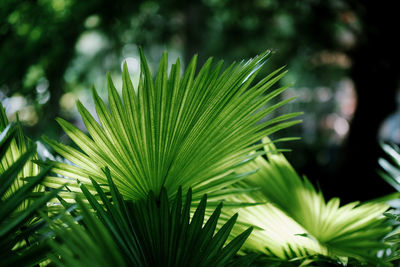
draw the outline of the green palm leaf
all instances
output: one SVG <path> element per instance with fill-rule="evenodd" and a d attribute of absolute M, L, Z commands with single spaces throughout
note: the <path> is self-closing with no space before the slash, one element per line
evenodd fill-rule
<path fill-rule="evenodd" d="M 388 237 L 386 237 L 386 241 L 391 245 L 390 248 L 385 251 L 385 261 L 393 263 L 395 265 L 399 265 L 400 253 L 400 234 L 399 227 L 400 221 L 399 212 L 399 208 L 397 204 L 399 200 L 400 196 L 400 150 L 398 146 L 394 144 L 390 144 L 382 143 L 381 146 L 384 151 L 387 155 L 388 159 L 384 158 L 380 158 L 378 161 L 382 169 L 377 171 L 381 177 L 393 187 L 397 192 L 382 198 L 383 201 L 388 201 L 394 209 L 384 215 L 391 219 L 395 227 Z"/>
<path fill-rule="evenodd" d="M 383 143 L 382 142 L 381 146 L 385 153 L 390 157 L 390 161 L 384 158 L 380 158 L 379 161 L 378 161 L 383 170 L 378 171 L 382 178 L 398 191 L 400 192 L 400 149 L 394 144 L 391 145 Z"/>
<path fill-rule="evenodd" d="M 167 73 L 167 53 L 162 56 L 155 80 L 153 80 L 145 58 L 141 51 L 141 71 L 138 88 L 134 89 L 125 64 L 122 77 L 122 102 L 110 77 L 108 76 L 108 96 L 109 110 L 93 88 L 93 96 L 100 125 L 79 101 L 77 106 L 90 136 L 88 136 L 71 124 L 62 119 L 58 119 L 59 123 L 72 140 L 77 144 L 81 151 L 45 138 L 54 150 L 74 164 L 70 165 L 54 161 L 54 172 L 72 179 L 61 179 L 57 177 L 47 177 L 45 184 L 51 186 L 67 183 L 72 191 L 80 191 L 74 182 L 75 178 L 88 186 L 89 190 L 93 190 L 89 177 L 101 184 L 107 183 L 101 171 L 105 166 L 110 168 L 115 183 L 125 199 L 137 200 L 146 198 L 148 192 L 153 191 L 157 196 L 165 186 L 169 197 L 173 197 L 181 185 L 183 190 L 193 187 L 193 198 L 199 200 L 204 193 L 211 195 L 237 181 L 240 176 L 232 173 L 233 168 L 252 157 L 249 153 L 258 147 L 255 143 L 265 136 L 295 124 L 300 121 L 289 121 L 299 113 L 286 114 L 264 122 L 257 122 L 291 100 L 276 101 L 270 104 L 286 87 L 273 90 L 269 89 L 286 73 L 281 68 L 253 85 L 253 80 L 270 55 L 269 51 L 244 63 L 234 63 L 222 72 L 222 61 L 213 67 L 212 59 L 208 60 L 195 76 L 197 57 L 194 57 L 181 77 L 181 68 L 179 58 L 171 68 L 171 72 Z"/>
<path fill-rule="evenodd" d="M 0 181 L 0 266 L 29 266 L 44 259 L 47 252 L 46 245 L 41 241 L 42 237 L 39 232 L 45 225 L 44 221 L 37 217 L 39 210 L 45 209 L 48 201 L 53 198 L 59 192 L 56 190 L 45 194 L 37 192 L 40 187 L 40 182 L 48 175 L 49 169 L 45 169 L 37 173 L 37 168 L 33 166 L 30 160 L 35 157 L 35 146 L 26 147 L 24 138 L 21 133 L 21 128 L 11 124 L 5 126 L 8 122 L 2 106 L 0 106 L 0 125 L 3 130 L 0 135 L 0 158 L 1 162 Z M 25 175 L 36 174 L 32 176 Z"/>
<path fill-rule="evenodd" d="M 265 150 L 267 154 L 267 160 L 260 156 L 253 161 L 239 168 L 238 173 L 256 169 L 259 170 L 245 179 L 245 186 L 260 187 L 260 192 L 249 192 L 250 197 L 241 197 L 241 201 L 267 201 L 267 204 L 258 206 L 245 208 L 240 211 L 241 217 L 245 218 L 244 222 L 253 223 L 264 230 L 255 230 L 253 235 L 246 243 L 248 249 L 268 252 L 282 258 L 290 258 L 316 254 L 320 254 L 335 258 L 346 257 L 352 257 L 362 261 L 369 260 L 376 260 L 376 251 L 384 247 L 382 240 L 390 229 L 385 222 L 383 214 L 388 208 L 387 204 L 373 202 L 362 204 L 355 202 L 340 207 L 339 198 L 334 198 L 326 202 L 321 192 L 316 190 L 306 178 L 301 178 L 281 153 L 277 152 L 275 146 L 269 141 L 265 139 Z"/>
<path fill-rule="evenodd" d="M 75 211 L 77 205 L 69 206 L 59 221 L 51 220 L 46 214 L 42 213 L 42 217 L 47 219 L 56 238 L 48 241 L 50 248 L 47 256 L 55 266 L 127 266 L 124 261 L 123 254 L 119 253 L 119 249 L 108 230 L 95 216 L 87 207 L 82 199 L 78 198 L 76 200 L 79 206 L 79 213 Z M 67 214 L 69 213 L 82 217 L 78 223 L 76 222 L 78 219 Z"/>
<path fill-rule="evenodd" d="M 10 145 L 3 146 L 1 153 L 0 170 L 0 174 L 4 173 L 8 169 L 27 151 L 27 143 L 21 129 L 19 124 L 12 129 L 15 133 L 14 138 L 5 138 Z M 4 193 L 4 197 L 8 197 L 12 195 L 17 190 L 25 184 L 24 178 L 34 176 L 39 174 L 39 167 L 30 160 L 38 159 L 35 153 L 30 153 L 31 157 L 27 159 L 25 163 L 21 168 L 13 182 Z M 5 130 L 9 123 L 6 115 L 4 107 L 0 103 L 0 131 Z M 30 199 L 26 199 L 26 201 L 22 202 L 18 209 L 23 211 L 29 204 Z M 35 192 L 42 191 L 43 187 L 39 184 L 32 190 Z"/>
<path fill-rule="evenodd" d="M 79 225 L 75 224 L 73 219 L 69 217 L 65 220 L 71 227 L 67 230 L 61 225 L 51 222 L 58 237 L 51 244 L 57 256 L 52 256 L 53 262 L 60 266 L 87 266 L 88 264 L 98 266 L 109 266 L 113 264 L 119 266 L 230 266 L 233 258 L 253 229 L 249 228 L 228 243 L 228 238 L 237 218 L 237 213 L 216 231 L 218 219 L 221 212 L 222 204 L 217 207 L 205 223 L 206 195 L 202 199 L 191 217 L 192 195 L 190 188 L 186 196 L 186 201 L 182 202 L 182 191 L 179 189 L 174 202 L 170 203 L 164 188 L 158 198 L 151 191 L 146 199 L 135 202 L 124 200 L 113 180 L 108 169 L 104 171 L 110 186 L 111 202 L 108 195 L 94 180 L 92 181 L 97 193 L 97 197 L 88 191 L 85 185 L 81 185 L 82 190 L 96 214 L 98 219 L 94 218 L 81 200 L 77 201 L 82 211 L 73 215 L 81 214 L 83 218 Z M 72 205 L 61 201 L 69 209 Z"/>

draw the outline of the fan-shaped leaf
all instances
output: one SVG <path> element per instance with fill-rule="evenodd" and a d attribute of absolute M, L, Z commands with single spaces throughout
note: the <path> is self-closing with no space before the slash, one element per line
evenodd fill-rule
<path fill-rule="evenodd" d="M 279 69 L 253 85 L 254 78 L 271 54 L 267 52 L 244 63 L 233 63 L 222 72 L 222 61 L 213 66 L 212 59 L 208 60 L 195 76 L 197 58 L 194 57 L 181 78 L 179 59 L 167 74 L 167 57 L 166 52 L 162 57 L 155 80 L 153 80 L 146 59 L 141 51 L 141 72 L 137 91 L 133 86 L 125 65 L 122 77 L 122 102 L 109 75 L 107 79 L 109 109 L 94 89 L 93 96 L 100 124 L 93 117 L 82 104 L 78 102 L 78 108 L 90 136 L 64 120 L 58 119 L 59 123 L 72 140 L 80 147 L 81 151 L 44 138 L 59 153 L 77 166 L 54 163 L 54 172 L 79 181 L 90 186 L 89 176 L 99 183 L 105 182 L 100 170 L 106 166 L 110 168 L 115 183 L 125 199 L 137 200 L 146 198 L 148 192 L 153 191 L 158 196 L 162 187 L 166 188 L 169 198 L 173 197 L 181 185 L 184 191 L 192 186 L 194 199 L 198 201 L 206 193 L 213 197 L 213 192 L 218 192 L 229 185 L 232 180 L 232 170 L 251 157 L 250 152 L 258 146 L 251 147 L 263 137 L 295 124 L 300 121 L 286 121 L 295 118 L 299 113 L 288 114 L 257 124 L 260 120 L 291 100 L 274 101 L 287 87 L 268 91 L 286 73 Z M 50 177 L 45 183 L 48 187 L 63 183 L 74 184 L 73 180 Z M 87 188 L 93 192 L 93 188 Z"/>
<path fill-rule="evenodd" d="M 307 255 L 320 254 L 335 258 L 346 257 L 351 257 L 364 261 L 376 261 L 376 251 L 384 247 L 382 239 L 390 231 L 390 227 L 384 223 L 385 219 L 382 215 L 389 208 L 386 204 L 373 202 L 362 204 L 355 202 L 339 207 L 339 198 L 334 198 L 327 202 L 323 198 L 322 192 L 315 190 L 314 186 L 305 178 L 301 178 L 281 153 L 277 152 L 275 146 L 268 140 L 264 139 L 267 160 L 261 156 L 239 168 L 238 172 L 243 172 L 258 169 L 256 173 L 252 174 L 243 182 L 244 186 L 260 187 L 260 192 L 250 192 L 246 199 L 241 198 L 242 201 L 269 201 L 271 204 L 245 208 L 239 211 L 245 222 L 253 223 L 265 230 L 255 230 L 253 235 L 247 242 L 247 248 L 266 252 L 264 246 L 273 254 L 282 258 L 289 258 Z"/>

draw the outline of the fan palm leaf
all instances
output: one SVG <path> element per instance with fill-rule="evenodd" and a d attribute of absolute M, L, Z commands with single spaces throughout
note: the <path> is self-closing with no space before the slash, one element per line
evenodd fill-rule
<path fill-rule="evenodd" d="M 37 191 L 40 186 L 40 182 L 48 175 L 49 169 L 45 169 L 36 174 L 37 168 L 32 166 L 31 159 L 35 157 L 35 146 L 31 146 L 25 147 L 24 138 L 21 134 L 20 126 L 9 124 L 3 127 L 8 122 L 2 106 L 0 106 L 1 127 L 4 128 L 1 132 L 0 137 L 0 159 L 1 163 L 0 182 L 0 266 L 29 266 L 44 259 L 47 252 L 47 249 L 44 243 L 39 241 L 42 239 L 38 232 L 45 226 L 44 221 L 37 217 L 39 210 L 45 209 L 48 201 L 53 198 L 58 192 L 57 190 L 47 193 L 38 193 Z M 37 174 L 33 176 L 26 176 L 24 175 Z"/>
<path fill-rule="evenodd" d="M 264 230 L 256 230 L 246 244 L 247 249 L 261 251 L 276 255 L 281 258 L 290 258 L 316 254 L 320 254 L 335 258 L 346 257 L 352 257 L 362 261 L 371 260 L 376 260 L 376 252 L 384 246 L 382 239 L 390 231 L 390 227 L 386 224 L 383 214 L 388 208 L 387 204 L 370 202 L 363 204 L 353 202 L 340 207 L 340 201 L 337 197 L 326 202 L 321 191 L 317 191 L 307 178 L 301 178 L 282 154 L 278 152 L 273 144 L 269 140 L 264 139 L 267 160 L 261 156 L 239 168 L 238 172 L 243 172 L 258 169 L 255 173 L 248 176 L 242 183 L 246 186 L 259 187 L 261 192 L 250 192 L 248 196 L 236 197 L 243 201 L 264 201 L 269 203 L 259 206 L 243 208 L 240 213 L 245 222 L 252 223 Z"/>
<path fill-rule="evenodd" d="M 70 230 L 61 225 L 51 222 L 57 235 L 57 240 L 50 241 L 55 253 L 51 258 L 59 266 L 87 266 L 88 264 L 98 266 L 108 266 L 116 264 L 120 266 L 231 266 L 231 261 L 253 229 L 249 228 L 228 243 L 227 240 L 237 218 L 237 213 L 216 231 L 217 223 L 221 212 L 222 204 L 217 207 L 205 223 L 204 221 L 207 201 L 205 194 L 195 210 L 193 216 L 190 215 L 192 204 L 192 194 L 190 188 L 186 196 L 186 201 L 182 202 L 182 192 L 179 188 L 174 202 L 170 203 L 165 189 L 161 189 L 161 193 L 157 198 L 152 191 L 148 194 L 147 198 L 136 202 L 124 200 L 110 175 L 110 171 L 106 168 L 105 173 L 109 184 L 112 201 L 95 180 L 92 180 L 97 195 L 92 194 L 82 183 L 81 188 L 91 207 L 96 212 L 97 218 L 94 217 L 84 203 L 78 198 L 77 202 L 81 209 L 80 213 L 75 211 L 74 216 L 81 215 L 83 218 L 78 226 L 72 217 L 62 220 L 70 225 Z M 71 209 L 72 204 L 62 201 L 66 208 Z"/>
<path fill-rule="evenodd" d="M 79 101 L 77 106 L 90 136 L 88 136 L 76 127 L 61 118 L 57 120 L 67 134 L 81 150 L 44 138 L 54 150 L 74 164 L 72 165 L 53 161 L 55 173 L 72 179 L 62 179 L 58 177 L 48 177 L 44 183 L 48 186 L 56 186 L 67 182 L 71 191 L 80 191 L 75 183 L 75 179 L 87 185 L 89 190 L 94 190 L 89 177 L 101 184 L 105 184 L 106 180 L 101 170 L 106 166 L 110 168 L 114 181 L 125 199 L 139 200 L 145 198 L 151 190 L 158 195 L 164 186 L 169 197 L 173 197 L 181 185 L 183 190 L 193 187 L 193 198 L 199 200 L 204 193 L 211 195 L 244 177 L 232 172 L 234 168 L 255 156 L 249 153 L 258 147 L 255 143 L 265 136 L 300 122 L 292 119 L 299 113 L 292 113 L 279 116 L 261 123 L 258 122 L 292 99 L 272 102 L 287 86 L 274 90 L 270 89 L 285 73 L 281 68 L 253 85 L 253 80 L 271 54 L 267 52 L 246 62 L 232 64 L 222 72 L 222 60 L 214 66 L 210 58 L 196 74 L 196 55 L 191 61 L 182 76 L 179 58 L 168 73 L 167 53 L 163 55 L 154 81 L 144 56 L 141 50 L 141 72 L 137 90 L 133 86 L 126 65 L 124 65 L 122 79 L 122 101 L 110 77 L 107 80 L 109 110 L 93 88 L 93 98 L 99 120 L 99 124 Z"/>

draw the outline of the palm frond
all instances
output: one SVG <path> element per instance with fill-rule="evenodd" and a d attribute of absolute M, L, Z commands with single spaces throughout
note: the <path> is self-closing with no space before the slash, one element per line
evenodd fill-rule
<path fill-rule="evenodd" d="M 1 151 L 0 170 L 0 174 L 4 173 L 8 169 L 28 150 L 27 142 L 22 132 L 21 124 L 17 124 L 12 127 L 13 134 L 13 138 L 5 138 L 10 145 L 4 145 Z M 4 193 L 4 197 L 9 197 L 25 184 L 24 178 L 34 176 L 39 174 L 39 167 L 31 161 L 37 158 L 36 153 L 30 153 L 31 158 L 27 159 L 16 176 L 12 183 Z M 0 131 L 4 131 L 6 128 L 11 127 L 7 118 L 4 107 L 0 103 Z M 26 199 L 18 208 L 18 210 L 24 210 L 29 204 L 30 199 Z M 37 192 L 43 190 L 43 188 L 39 183 L 32 191 Z M 6 130 L 4 134 L 10 134 Z M 28 139 L 28 146 L 33 144 L 29 144 L 29 140 Z"/>
<path fill-rule="evenodd" d="M 378 161 L 383 170 L 378 171 L 382 178 L 387 182 L 395 189 L 400 192 L 400 149 L 394 144 L 389 145 L 391 144 L 382 143 L 381 146 L 385 153 L 389 156 L 390 160 L 390 161 L 384 158 L 380 158 Z"/>
<path fill-rule="evenodd" d="M 381 146 L 385 153 L 387 154 L 388 158 L 380 158 L 378 161 L 382 169 L 378 170 L 378 172 L 382 178 L 394 188 L 398 192 L 381 198 L 391 204 L 394 209 L 384 215 L 392 220 L 394 227 L 393 231 L 384 239 L 390 244 L 390 248 L 387 249 L 383 255 L 385 261 L 393 263 L 394 265 L 398 265 L 400 257 L 400 225 L 399 208 L 398 204 L 395 204 L 399 202 L 400 184 L 400 150 L 398 146 L 394 144 L 381 143 Z"/>
<path fill-rule="evenodd" d="M 351 257 L 361 260 L 376 260 L 376 252 L 385 246 L 382 241 L 383 237 L 391 230 L 386 223 L 383 214 L 388 208 L 388 204 L 371 202 L 363 204 L 355 202 L 340 207 L 340 201 L 337 197 L 326 202 L 321 192 L 316 190 L 312 184 L 305 177 L 301 178 L 281 153 L 277 152 L 275 147 L 269 140 L 264 139 L 267 160 L 261 156 L 239 168 L 238 172 L 243 172 L 258 169 L 256 173 L 248 176 L 244 182 L 246 186 L 259 187 L 261 192 L 249 192 L 250 198 L 259 201 L 269 201 L 266 205 L 246 208 L 240 211 L 241 217 L 264 229 L 260 231 L 255 230 L 253 235 L 247 242 L 247 248 L 263 251 L 263 245 L 274 254 L 282 258 L 289 258 L 295 256 L 303 256 L 307 254 L 320 254 L 332 257 Z"/>
<path fill-rule="evenodd" d="M 2 167 L 0 175 L 0 266 L 30 266 L 43 259 L 47 252 L 45 244 L 40 242 L 41 238 L 38 234 L 45 224 L 44 221 L 37 217 L 38 211 L 45 208 L 48 201 L 53 198 L 57 194 L 57 190 L 44 194 L 37 194 L 37 189 L 40 183 L 48 174 L 49 168 L 43 170 L 35 176 L 25 177 L 24 174 L 36 172 L 35 168 L 32 170 L 30 161 L 34 156 L 35 150 L 35 146 L 25 148 L 23 153 L 20 151 L 14 136 L 19 132 L 16 125 L 8 124 L 0 134 L 0 146 Z M 2 125 L 7 122 L 4 116 L 0 116 Z M 21 180 L 26 177 L 27 181 Z M 24 140 L 19 137 L 19 141 Z M 19 155 L 18 157 L 14 158 L 15 155 Z M 33 197 L 36 192 L 37 196 Z"/>
<path fill-rule="evenodd" d="M 255 228 L 252 235 L 243 246 L 243 250 L 249 253 L 251 252 L 264 253 L 272 257 L 288 260 L 300 257 L 306 257 L 317 254 L 327 255 L 327 248 L 322 245 L 313 238 L 307 234 L 307 230 L 273 203 L 265 203 L 267 200 L 262 194 L 255 192 L 249 196 L 243 195 L 235 197 L 234 201 L 250 203 L 256 201 L 263 204 L 240 208 L 238 211 L 241 218 L 233 232 L 235 234 L 241 231 L 248 225 L 253 225 Z M 222 216 L 224 219 L 231 215 L 232 211 L 236 211 L 236 209 L 230 210 L 228 208 Z"/>
<path fill-rule="evenodd" d="M 77 205 L 68 206 L 67 212 L 63 213 L 59 220 L 51 220 L 46 214 L 42 213 L 41 216 L 47 220 L 56 238 L 48 241 L 50 251 L 47 256 L 55 266 L 119 266 L 123 267 L 126 266 L 123 256 L 114 240 L 108 230 L 88 208 L 84 200 L 77 198 L 76 201 L 79 207 L 79 212 L 75 211 Z M 68 211 L 75 215 L 79 215 L 78 219 L 68 214 Z M 79 224 L 75 221 L 79 220 Z"/>
<path fill-rule="evenodd" d="M 66 221 L 72 228 L 66 231 L 62 226 L 52 223 L 58 236 L 56 240 L 52 241 L 52 245 L 57 256 L 52 256 L 53 262 L 60 266 L 87 266 L 87 264 L 99 266 L 108 266 L 113 262 L 119 266 L 228 266 L 235 255 L 251 232 L 253 228 L 249 228 L 228 243 L 228 238 L 237 218 L 236 214 L 230 219 L 216 232 L 216 228 L 222 205 L 218 206 L 208 220 L 204 222 L 207 199 L 204 195 L 191 218 L 190 213 L 192 202 L 192 194 L 190 188 L 186 196 L 186 201 L 182 202 L 182 192 L 179 188 L 174 202 L 170 203 L 165 189 L 161 190 L 161 194 L 157 197 L 151 191 L 146 198 L 137 202 L 125 201 L 113 181 L 107 168 L 105 172 L 110 188 L 110 195 L 105 192 L 95 180 L 91 180 L 98 194 L 94 195 L 82 184 L 82 190 L 92 209 L 96 212 L 97 218 L 94 217 L 80 200 L 76 201 L 83 210 L 79 213 L 83 218 L 78 226 L 71 217 Z M 63 202 L 66 207 L 70 208 L 71 204 Z"/>
<path fill-rule="evenodd" d="M 273 90 L 271 88 L 286 72 L 279 69 L 253 85 L 254 78 L 270 55 L 269 51 L 244 63 L 233 63 L 222 72 L 222 60 L 214 66 L 210 58 L 196 74 L 197 56 L 193 57 L 181 78 L 181 68 L 179 58 L 167 74 L 167 53 L 163 55 L 154 81 L 143 53 L 141 52 L 141 72 L 137 91 L 133 86 L 125 64 L 122 76 L 122 102 L 110 77 L 107 80 L 109 110 L 93 88 L 93 96 L 97 113 L 100 122 L 99 124 L 79 101 L 77 106 L 90 136 L 88 136 L 76 127 L 62 119 L 57 119 L 60 125 L 82 151 L 45 138 L 55 151 L 73 163 L 74 165 L 55 162 L 53 172 L 72 179 L 60 179 L 60 177 L 47 177 L 45 184 L 51 186 L 69 183 L 72 190 L 79 190 L 74 183 L 76 179 L 87 185 L 89 189 L 93 190 L 89 177 L 101 184 L 107 183 L 100 169 L 109 166 L 115 183 L 125 199 L 137 200 L 146 198 L 148 192 L 153 191 L 157 196 L 161 191 L 164 186 L 171 199 L 182 185 L 182 190 L 193 189 L 193 198 L 198 200 L 206 193 L 211 195 L 237 181 L 240 175 L 233 174 L 232 170 L 243 162 L 251 158 L 250 152 L 258 147 L 255 143 L 265 136 L 300 122 L 292 119 L 300 113 L 286 114 L 258 124 L 258 122 L 292 99 L 274 101 L 288 86 Z"/>

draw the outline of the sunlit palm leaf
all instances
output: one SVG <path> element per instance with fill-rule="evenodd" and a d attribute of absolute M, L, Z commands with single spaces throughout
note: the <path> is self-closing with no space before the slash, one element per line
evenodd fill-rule
<path fill-rule="evenodd" d="M 123 71 L 122 102 L 109 75 L 108 82 L 109 109 L 93 89 L 93 96 L 100 124 L 99 125 L 82 104 L 78 102 L 78 109 L 89 133 L 90 137 L 65 120 L 58 119 L 59 123 L 72 140 L 80 147 L 81 151 L 45 138 L 48 143 L 61 155 L 77 166 L 54 162 L 54 172 L 74 180 L 63 180 L 58 177 L 48 177 L 45 185 L 52 186 L 67 182 L 71 182 L 71 190 L 79 190 L 74 184 L 75 178 L 86 184 L 92 189 L 89 176 L 101 184 L 106 182 L 101 170 L 105 166 L 109 167 L 116 185 L 125 198 L 135 200 L 145 198 L 150 190 L 158 195 L 162 187 L 166 187 L 169 197 L 173 197 L 180 185 L 185 190 L 192 186 L 194 199 L 200 199 L 203 194 L 215 192 L 237 181 L 232 173 L 232 169 L 251 157 L 250 152 L 258 147 L 253 145 L 263 137 L 298 122 L 289 120 L 299 113 L 288 114 L 257 124 L 260 120 L 292 99 L 272 102 L 286 87 L 280 88 L 266 93 L 285 73 L 280 69 L 253 85 L 253 80 L 270 55 L 269 51 L 245 63 L 231 65 L 222 72 L 222 61 L 214 66 L 210 58 L 195 76 L 197 56 L 193 58 L 182 77 L 179 58 L 167 74 L 167 53 L 163 54 L 155 80 L 153 80 L 145 58 L 141 51 L 141 72 L 137 90 L 134 89 L 125 64 Z"/>
<path fill-rule="evenodd" d="M 53 261 L 60 266 L 108 266 L 112 265 L 123 266 L 232 266 L 231 261 L 253 229 L 249 228 L 228 243 L 226 242 L 235 223 L 237 215 L 232 216 L 217 232 L 216 227 L 221 210 L 222 204 L 217 207 L 212 215 L 204 222 L 206 206 L 206 196 L 204 196 L 191 218 L 190 214 L 192 199 L 191 189 L 187 193 L 185 202 L 182 201 L 182 191 L 179 189 L 174 202 L 170 203 L 164 188 L 158 198 L 151 192 L 146 199 L 136 202 L 123 200 L 122 196 L 113 182 L 108 169 L 105 172 L 109 183 L 112 202 L 100 186 L 93 179 L 93 185 L 96 189 L 97 197 L 89 192 L 85 186 L 81 185 L 84 195 L 88 199 L 92 209 L 96 211 L 98 219 L 94 218 L 85 206 L 82 201 L 78 201 L 82 211 L 73 215 L 82 214 L 83 218 L 80 225 L 75 224 L 69 216 L 66 221 L 72 228 L 65 230 L 63 226 L 52 223 L 58 237 L 52 243 L 55 253 L 61 257 L 52 256 Z M 70 204 L 63 202 L 68 209 Z"/>
<path fill-rule="evenodd" d="M 327 249 L 314 239 L 304 235 L 308 231 L 273 203 L 266 203 L 259 205 L 240 208 L 239 213 L 241 218 L 237 226 L 232 232 L 236 233 L 243 230 L 246 225 L 254 225 L 255 229 L 252 235 L 246 242 L 243 249 L 248 252 L 252 252 L 265 253 L 269 255 L 283 259 L 291 259 L 310 255 L 319 254 L 326 255 Z M 243 195 L 239 197 L 235 197 L 235 201 L 240 202 L 264 202 L 268 200 L 261 194 L 253 193 L 251 197 Z M 226 211 L 224 215 L 230 216 L 232 211 Z"/>
<path fill-rule="evenodd" d="M 0 174 L 4 173 L 8 169 L 27 151 L 27 143 L 23 135 L 22 130 L 18 123 L 15 128 L 16 133 L 14 137 L 9 139 L 10 144 L 7 148 L 6 150 L 2 151 L 0 165 Z M 9 197 L 16 191 L 25 184 L 23 178 L 34 176 L 39 174 L 39 167 L 30 160 L 33 159 L 37 159 L 36 153 L 32 153 L 30 159 L 26 161 L 16 177 L 17 178 L 13 180 L 13 184 L 9 187 L 7 192 L 5 192 L 4 197 Z M 4 107 L 0 103 L 0 131 L 4 131 L 9 122 L 6 115 Z M 29 199 L 26 199 L 26 201 L 22 202 L 18 210 L 24 210 L 29 204 Z M 35 192 L 40 191 L 43 189 L 39 184 L 34 189 Z"/>
<path fill-rule="evenodd" d="M 267 154 L 267 160 L 260 156 L 253 161 L 239 168 L 239 172 L 257 169 L 259 171 L 251 175 L 245 180 L 246 186 L 258 186 L 261 192 L 248 193 L 257 201 L 263 200 L 270 202 L 266 205 L 246 208 L 240 211 L 241 217 L 264 229 L 263 231 L 255 231 L 247 243 L 247 247 L 252 249 L 263 250 L 263 245 L 274 254 L 280 257 L 292 257 L 318 253 L 333 257 L 349 256 L 362 260 L 373 260 L 377 250 L 383 247 L 382 238 L 391 230 L 384 222 L 383 213 L 388 209 L 388 205 L 380 203 L 371 203 L 361 204 L 355 202 L 339 207 L 339 199 L 335 198 L 327 202 L 323 198 L 322 192 L 316 190 L 308 180 L 299 176 L 282 154 L 277 152 L 274 145 L 265 139 Z"/>

